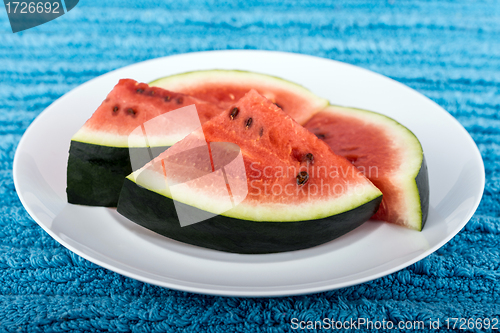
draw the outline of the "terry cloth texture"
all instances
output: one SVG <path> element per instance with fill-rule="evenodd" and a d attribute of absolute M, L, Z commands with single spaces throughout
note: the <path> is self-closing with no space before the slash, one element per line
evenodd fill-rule
<path fill-rule="evenodd" d="M 15 34 L 11 32 L 5 9 L 0 10 L 0 332 L 98 332 L 102 331 L 135 332 L 274 332 L 293 331 L 292 318 L 302 321 L 330 318 L 343 321 L 363 317 L 373 320 L 398 322 L 440 319 L 441 327 L 447 318 L 500 318 L 500 201 L 500 2 L 494 1 L 310 1 L 243 1 L 236 3 L 212 1 L 97 1 L 83 0 L 70 12 L 46 24 Z M 480 208 L 464 229 L 447 244 L 425 259 L 403 270 L 371 282 L 338 290 L 303 296 L 279 298 L 231 298 L 197 295 L 163 288 L 136 281 L 100 267 L 68 251 L 49 236 L 32 220 L 21 204 L 15 191 L 12 176 L 13 158 L 18 143 L 29 124 L 51 103 L 74 87 L 109 71 L 147 59 L 188 52 L 220 49 L 263 49 L 303 53 L 346 62 L 381 73 L 413 88 L 435 101 L 460 121 L 477 143 L 485 163 L 486 187 Z"/>

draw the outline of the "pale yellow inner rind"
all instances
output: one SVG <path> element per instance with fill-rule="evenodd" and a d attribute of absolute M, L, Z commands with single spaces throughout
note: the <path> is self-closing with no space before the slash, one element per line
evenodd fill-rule
<path fill-rule="evenodd" d="M 220 214 L 224 216 L 240 219 L 255 221 L 288 222 L 319 219 L 339 214 L 356 208 L 383 195 L 372 183 L 367 180 L 358 184 L 356 188 L 352 187 L 340 196 L 336 197 L 317 198 L 293 205 L 287 204 L 255 203 L 245 200 L 234 207 Z M 186 189 L 174 197 L 176 201 L 216 214 L 220 213 L 219 203 L 224 202 L 223 193 L 207 188 L 199 189 Z M 146 166 L 128 175 L 127 179 L 151 191 L 168 198 L 172 199 L 172 194 L 167 184 L 167 180 L 163 174 L 150 170 Z"/>

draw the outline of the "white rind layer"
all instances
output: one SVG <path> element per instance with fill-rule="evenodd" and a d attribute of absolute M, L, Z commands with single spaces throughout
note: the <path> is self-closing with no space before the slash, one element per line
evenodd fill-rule
<path fill-rule="evenodd" d="M 301 203 L 293 204 L 260 203 L 255 201 L 245 200 L 231 209 L 221 213 L 222 209 L 221 205 L 225 203 L 224 191 L 216 191 L 209 186 L 200 189 L 186 188 L 181 192 L 181 196 L 176 196 L 175 200 L 208 212 L 238 219 L 254 221 L 285 222 L 302 221 L 319 219 L 339 214 L 356 208 L 383 195 L 370 181 L 361 179 L 359 183 L 350 187 L 340 196 L 335 197 L 331 196 L 324 199 L 316 199 Z M 172 199 L 172 193 L 168 187 L 166 179 L 163 174 L 150 169 L 147 165 L 126 177 L 139 185 L 162 196 Z"/>
<path fill-rule="evenodd" d="M 171 146 L 182 139 L 183 137 L 165 135 L 161 139 L 155 138 L 154 145 L 148 144 L 142 132 L 136 134 L 132 133 L 131 135 L 122 135 L 99 131 L 92 131 L 84 127 L 83 127 L 70 139 L 73 141 L 103 146 L 121 148 L 137 148 L 160 147 L 167 147 Z"/>

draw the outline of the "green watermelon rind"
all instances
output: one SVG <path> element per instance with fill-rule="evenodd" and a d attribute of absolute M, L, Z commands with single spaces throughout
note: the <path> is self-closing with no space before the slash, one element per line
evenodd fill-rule
<path fill-rule="evenodd" d="M 173 200 L 165 197 L 138 185 L 129 179 L 125 179 L 120 196 L 117 212 L 138 224 L 156 233 L 181 242 L 215 250 L 243 254 L 264 254 L 300 250 L 323 244 L 341 236 L 355 229 L 367 221 L 379 207 L 382 197 L 380 196 L 355 208 L 336 215 L 314 220 L 290 222 L 283 223 L 274 221 L 260 222 L 232 218 L 221 215 L 217 215 L 201 222 L 182 227 L 180 226 Z"/>
<path fill-rule="evenodd" d="M 408 213 L 409 223 L 405 224 L 406 227 L 419 231 L 423 229 L 427 218 L 429 206 L 429 189 L 428 172 L 423 149 L 421 143 L 413 132 L 403 125 L 391 117 L 373 111 L 357 108 L 331 104 L 321 112 L 344 112 L 350 115 L 356 114 L 365 120 L 369 119 L 372 123 L 376 123 L 394 136 L 400 145 L 404 146 L 404 152 L 408 155 L 404 159 L 407 165 L 400 168 L 402 170 L 398 182 L 403 185 L 404 189 L 407 194 L 407 203 L 413 210 Z"/>
<path fill-rule="evenodd" d="M 168 148 L 167 146 L 154 149 L 146 148 L 134 148 L 110 147 L 85 143 L 77 141 L 71 141 L 68 160 L 67 171 L 67 185 L 66 189 L 68 202 L 71 203 L 92 206 L 117 207 L 119 196 L 125 177 L 133 171 L 130 159 L 131 150 L 143 151 L 133 155 L 138 156 L 149 156 L 156 157 L 159 153 Z M 146 164 L 150 160 L 145 160 L 142 164 Z M 138 160 L 136 163 L 141 164 Z"/>

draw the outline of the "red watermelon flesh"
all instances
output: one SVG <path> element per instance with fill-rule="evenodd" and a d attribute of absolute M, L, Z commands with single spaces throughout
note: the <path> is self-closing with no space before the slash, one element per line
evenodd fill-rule
<path fill-rule="evenodd" d="M 74 136 L 71 140 L 93 144 L 116 147 L 125 147 L 130 146 L 129 135 L 137 128 L 151 119 L 170 111 L 195 104 L 201 123 L 205 122 L 209 119 L 220 113 L 223 109 L 213 104 L 185 94 L 170 91 L 156 87 L 151 87 L 145 83 L 140 83 L 131 79 L 122 79 L 116 85 L 92 116 Z M 161 136 L 165 134 L 164 129 L 158 128 L 158 133 L 147 133 L 153 136 Z M 139 144 L 144 141 L 139 140 Z"/>
<path fill-rule="evenodd" d="M 153 85 L 187 94 L 225 108 L 229 107 L 245 95 L 250 89 L 254 89 L 259 93 L 278 106 L 286 113 L 300 124 L 304 123 L 316 113 L 328 105 L 328 101 L 315 95 L 307 89 L 297 84 L 272 76 L 251 72 L 232 70 L 207 70 L 179 74 L 159 79 L 150 83 Z"/>
<path fill-rule="evenodd" d="M 378 113 L 363 110 L 334 106 L 330 106 L 310 119 L 304 126 L 330 146 L 333 151 L 349 160 L 354 165 L 382 191 L 383 195 L 382 203 L 373 218 L 405 226 L 414 229 L 421 230 L 425 221 L 428 207 L 426 201 L 428 197 L 428 187 L 425 168 L 425 182 L 416 185 L 416 179 L 423 164 L 426 169 L 421 145 L 411 131 L 395 121 Z"/>
<path fill-rule="evenodd" d="M 178 158 L 180 152 L 189 150 L 205 140 L 211 144 L 218 142 L 231 142 L 240 147 L 246 171 L 248 194 L 244 201 L 226 213 L 225 216 L 254 221 L 290 221 L 318 219 L 353 209 L 379 197 L 381 192 L 346 159 L 333 153 L 327 145 L 288 116 L 272 102 L 252 90 L 228 109 L 204 124 L 202 127 L 204 138 L 199 131 L 193 133 L 164 152 L 147 165 L 127 178 L 146 188 L 155 187 L 151 184 L 165 184 L 164 178 L 167 174 L 165 163 Z M 192 189 L 184 189 L 183 198 L 175 198 L 186 204 L 208 211 L 219 212 L 216 208 L 220 191 L 216 191 L 211 179 L 200 178 L 191 183 Z M 194 159 L 183 160 L 187 168 L 198 164 L 200 174 L 210 171 L 210 162 L 201 163 L 199 159 L 200 153 L 197 149 Z M 174 182 L 183 183 L 191 176 L 176 172 L 172 173 L 176 178 Z M 167 190 L 155 189 L 158 193 L 169 197 L 171 193 Z"/>

